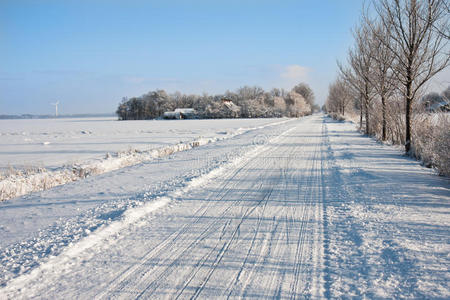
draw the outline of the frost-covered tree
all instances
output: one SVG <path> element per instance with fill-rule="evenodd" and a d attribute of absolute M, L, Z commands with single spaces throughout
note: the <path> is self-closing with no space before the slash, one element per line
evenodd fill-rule
<path fill-rule="evenodd" d="M 187 95 L 177 92 L 169 95 L 163 90 L 152 91 L 139 97 L 134 97 L 130 99 L 124 98 L 118 107 L 116 112 L 121 120 L 144 119 L 151 119 L 161 117 L 165 111 L 172 111 L 177 108 L 194 108 L 197 112 L 199 117 L 204 118 L 227 118 L 244 117 L 242 118 L 265 117 L 300 116 L 311 113 L 311 106 L 302 95 L 293 91 L 289 93 L 282 89 L 273 89 L 269 92 L 265 92 L 262 88 L 254 86 L 243 86 L 234 92 L 228 91 L 223 95 L 209 95 L 205 93 L 202 95 Z M 302 88 L 302 90 L 307 92 L 311 100 L 313 93 L 306 84 L 297 86 Z M 225 104 L 224 100 L 232 101 L 233 105 L 231 106 Z M 290 101 L 290 105 L 285 104 Z"/>
<path fill-rule="evenodd" d="M 350 85 L 344 80 L 341 78 L 337 78 L 329 87 L 329 91 L 326 103 L 326 108 L 327 112 L 333 113 L 338 113 L 345 117 L 345 113 L 353 109 L 354 97 L 353 92 Z"/>
<path fill-rule="evenodd" d="M 370 29 L 366 23 L 362 23 L 359 27 L 356 28 L 353 34 L 355 41 L 355 45 L 348 51 L 348 67 L 345 67 L 338 63 L 341 77 L 359 93 L 360 97 L 360 127 L 362 127 L 362 122 L 363 110 L 365 114 L 365 134 L 371 134 L 370 119 L 372 104 L 372 100 L 374 99 L 373 86 L 371 82 L 373 69 L 374 59 L 373 49 L 366 39 L 370 34 Z"/>
<path fill-rule="evenodd" d="M 384 28 L 380 33 L 373 31 L 381 42 L 390 50 L 395 59 L 393 66 L 394 74 L 398 81 L 405 100 L 405 124 L 406 128 L 405 145 L 405 151 L 409 152 L 411 148 L 412 107 L 420 94 L 420 90 L 429 79 L 449 65 L 450 55 L 448 47 L 450 25 L 449 21 L 448 0 L 374 0 L 373 3 L 379 19 L 380 23 Z"/>
<path fill-rule="evenodd" d="M 301 83 L 297 85 L 292 89 L 292 90 L 301 95 L 302 95 L 306 102 L 312 107 L 314 104 L 315 97 L 313 92 L 311 88 L 305 83 Z"/>
<path fill-rule="evenodd" d="M 394 77 L 393 66 L 395 57 L 387 44 L 391 44 L 390 36 L 388 32 L 389 28 L 385 27 L 380 22 L 376 23 L 366 18 L 364 19 L 368 26 L 372 29 L 369 33 L 367 41 L 372 49 L 371 52 L 373 59 L 372 69 L 370 83 L 372 86 L 381 103 L 382 127 L 381 139 L 384 141 L 387 137 L 387 103 L 389 98 L 395 90 L 397 82 Z M 385 39 L 381 41 L 380 36 Z"/>

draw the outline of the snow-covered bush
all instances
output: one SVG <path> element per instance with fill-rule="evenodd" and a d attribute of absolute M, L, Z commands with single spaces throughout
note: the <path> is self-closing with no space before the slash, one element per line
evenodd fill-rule
<path fill-rule="evenodd" d="M 334 113 L 330 113 L 329 116 L 333 119 L 339 121 L 345 121 L 345 117 L 338 113 L 332 112 Z"/>
<path fill-rule="evenodd" d="M 430 167 L 433 165 L 433 156 L 434 152 L 433 150 L 434 132 L 434 128 L 431 116 L 424 114 L 420 114 L 415 116 L 415 125 L 413 128 L 413 145 L 411 154 L 412 154 L 423 162 L 425 166 Z"/>
<path fill-rule="evenodd" d="M 415 125 L 413 128 L 413 135 L 412 154 L 423 162 L 427 167 L 434 167 L 443 175 L 450 176 L 450 114 L 441 113 L 439 114 L 419 114 L 415 116 Z"/>
<path fill-rule="evenodd" d="M 438 121 L 439 126 L 436 126 L 435 131 L 434 152 L 435 150 L 434 162 L 437 168 L 442 175 L 450 176 L 450 115 L 441 115 Z"/>

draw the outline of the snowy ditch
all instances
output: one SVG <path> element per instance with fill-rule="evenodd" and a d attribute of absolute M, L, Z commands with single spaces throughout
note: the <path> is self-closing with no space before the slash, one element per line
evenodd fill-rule
<path fill-rule="evenodd" d="M 135 165 L 155 159 L 166 157 L 177 152 L 184 151 L 204 145 L 233 137 L 250 131 L 264 128 L 268 126 L 275 126 L 291 120 L 285 120 L 250 128 L 240 128 L 233 132 L 221 137 L 203 138 L 201 137 L 192 141 L 184 142 L 155 149 L 145 150 L 132 149 L 125 151 L 120 151 L 112 154 L 106 153 L 105 157 L 101 159 L 92 160 L 79 164 L 74 164 L 70 166 L 60 167 L 54 170 L 48 170 L 44 168 L 37 168 L 29 172 L 23 172 L 19 171 L 4 178 L 0 178 L 0 201 L 7 200 L 34 192 L 46 190 L 61 185 L 93 176 Z M 254 143 L 259 144 L 259 140 Z"/>

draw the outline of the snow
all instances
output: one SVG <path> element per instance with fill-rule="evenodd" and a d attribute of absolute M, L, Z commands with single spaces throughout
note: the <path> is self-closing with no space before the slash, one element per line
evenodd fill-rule
<path fill-rule="evenodd" d="M 450 183 L 448 178 L 439 177 L 399 151 L 356 133 L 353 123 L 335 122 L 320 114 L 300 119 L 247 130 L 224 139 L 67 184 L 0 203 L 0 299 L 47 298 L 226 298 L 449 298 L 450 232 Z"/>
<path fill-rule="evenodd" d="M 193 140 L 201 137 L 207 139 L 217 137 L 222 132 L 234 132 L 241 129 L 251 128 L 279 121 L 281 119 L 241 119 L 205 120 L 156 120 L 134 121 L 117 121 L 116 117 L 103 118 L 71 118 L 0 120 L 0 169 L 6 170 L 10 167 L 20 167 L 37 166 L 49 169 L 58 168 L 64 165 L 70 165 L 101 157 L 108 153 L 124 151 L 135 149 L 142 151 Z"/>
<path fill-rule="evenodd" d="M 331 268 L 338 270 L 330 276 L 330 289 L 336 291 L 336 296 L 351 294 L 358 297 L 365 296 L 372 298 L 450 298 L 449 286 L 450 220 L 448 216 L 450 209 L 450 183 L 448 178 L 437 177 L 432 169 L 421 167 L 418 162 L 410 158 L 401 156 L 400 151 L 392 147 L 382 145 L 369 138 L 364 138 L 354 130 L 354 125 L 350 123 L 337 123 L 327 119 L 327 146 L 329 150 L 327 161 L 332 176 L 329 176 L 328 190 L 329 196 L 327 208 L 330 212 L 329 235 L 329 254 L 331 258 Z"/>
<path fill-rule="evenodd" d="M 103 118 L 94 120 L 72 119 L 32 120 L 13 120 L 6 124 L 18 126 L 19 132 L 28 133 L 23 129 L 35 125 L 31 134 L 35 136 L 47 136 L 50 128 L 56 128 L 66 130 L 69 137 L 74 122 L 79 122 L 98 133 L 97 135 L 93 135 L 93 131 L 75 130 L 75 132 L 92 135 L 96 142 L 90 142 L 84 138 L 79 138 L 76 147 L 70 155 L 61 149 L 69 146 L 65 142 L 43 142 L 42 145 L 59 144 L 52 149 L 44 149 L 42 154 L 38 151 L 33 151 L 34 155 L 28 152 L 27 146 L 6 138 L 2 140 L 6 145 L 6 151 L 11 145 L 15 148 L 14 152 L 3 152 L 4 160 L 10 168 L 18 168 L 13 164 L 24 157 L 25 153 L 33 159 L 23 171 L 19 169 L 2 179 L 0 175 L 0 201 L 38 191 L 47 189 L 91 176 L 96 175 L 157 158 L 163 157 L 179 151 L 183 151 L 222 139 L 228 138 L 245 131 L 288 121 L 272 120 L 243 120 L 239 125 L 243 124 L 257 126 L 250 128 L 236 127 L 236 120 L 215 120 L 210 122 L 212 126 L 205 126 L 204 120 L 198 120 L 179 123 L 164 121 L 147 121 L 138 125 L 145 127 L 150 124 L 159 128 L 159 132 L 143 131 L 132 132 L 136 122 L 118 122 L 110 123 L 111 119 Z M 104 157 L 93 157 L 94 153 L 98 153 L 102 148 L 98 148 L 99 136 L 107 136 L 113 134 L 107 142 L 101 142 L 102 147 L 108 147 Z M 122 134 L 127 135 L 127 151 L 122 144 L 117 152 L 111 155 L 110 151 L 116 150 L 115 141 L 124 139 Z M 206 137 L 201 136 L 184 142 L 173 143 L 181 138 L 191 138 L 193 134 L 202 132 Z M 5 136 L 14 137 L 19 134 L 5 126 Z M 123 126 L 121 134 L 111 133 L 110 129 L 116 127 L 119 123 Z M 41 166 L 50 166 L 59 160 L 67 163 L 57 167 L 53 166 L 51 171 Z M 66 161 L 74 155 L 78 155 L 79 163 L 70 163 Z M 52 135 L 55 140 L 61 139 L 62 132 L 56 132 Z M 83 144 L 85 148 L 84 152 L 79 150 L 79 144 Z M 223 137 L 224 131 L 215 131 L 216 128 L 227 129 Z M 141 141 L 151 137 L 152 143 Z M 63 121 L 70 124 L 54 124 Z M 28 143 L 31 139 L 24 139 Z M 13 159 L 9 156 L 14 153 Z M 37 124 L 30 122 L 35 120 Z M 164 133 L 163 137 L 159 133 Z M 130 148 L 135 146 L 139 148 Z M 141 143 L 138 147 L 137 143 Z"/>

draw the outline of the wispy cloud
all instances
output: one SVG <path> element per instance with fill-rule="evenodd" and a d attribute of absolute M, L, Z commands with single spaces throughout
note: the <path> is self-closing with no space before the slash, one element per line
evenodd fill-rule
<path fill-rule="evenodd" d="M 286 79 L 290 81 L 301 82 L 301 81 L 305 81 L 310 70 L 306 67 L 294 64 L 293 65 L 289 65 L 284 68 L 283 69 L 280 75 L 281 78 Z"/>

